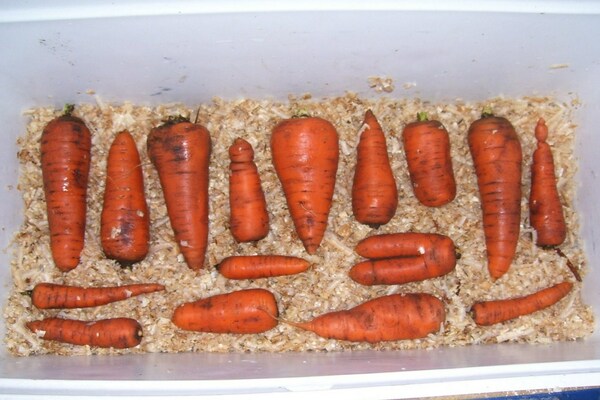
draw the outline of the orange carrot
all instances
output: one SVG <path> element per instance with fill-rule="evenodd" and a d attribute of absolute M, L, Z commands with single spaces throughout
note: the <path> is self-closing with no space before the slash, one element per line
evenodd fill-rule
<path fill-rule="evenodd" d="M 178 327 L 185 330 L 204 332 L 248 334 L 265 332 L 277 326 L 278 309 L 274 295 L 270 291 L 263 289 L 246 289 L 218 295 L 179 305 L 175 310 L 172 317 L 172 322 Z"/>
<path fill-rule="evenodd" d="M 128 298 L 140 295 L 165 290 L 163 285 L 151 283 L 145 284 L 133 284 L 110 287 L 91 287 L 87 288 L 81 287 L 49 283 L 41 283 L 36 285 L 31 292 L 32 304 L 39 309 L 64 309 L 94 307 L 128 299 Z"/>
<path fill-rule="evenodd" d="M 238 242 L 247 242 L 256 241 L 266 237 L 269 231 L 269 217 L 264 193 L 261 186 L 261 182 L 257 167 L 254 162 L 254 152 L 250 143 L 243 139 L 237 138 L 229 149 L 229 154 L 231 159 L 229 181 L 230 221 L 230 228 L 234 239 Z"/>
<path fill-rule="evenodd" d="M 281 182 L 290 212 L 295 225 L 296 231 L 306 250 L 310 254 L 314 254 L 320 245 L 326 229 L 329 212 L 331 207 L 335 184 L 339 157 L 339 147 L 337 131 L 331 123 L 321 118 L 315 117 L 300 117 L 284 120 L 274 127 L 271 139 L 271 146 L 273 162 L 277 174 Z"/>
<path fill-rule="evenodd" d="M 79 264 L 80 256 L 84 246 L 87 207 L 86 202 L 88 180 L 90 165 L 91 135 L 89 130 L 81 119 L 72 115 L 73 105 L 67 105 L 65 109 L 65 113 L 49 122 L 42 132 L 41 143 L 41 162 L 44 190 L 47 208 L 51 250 L 56 267 L 64 272 L 74 269 Z"/>
<path fill-rule="evenodd" d="M 417 114 L 417 121 L 407 124 L 403 130 L 402 137 L 408 168 L 414 194 L 423 205 L 430 207 L 439 207 L 452 201 L 456 195 L 456 186 L 451 159 L 449 135 L 442 123 L 436 120 L 429 120 L 426 113 L 422 112 Z"/>
<path fill-rule="evenodd" d="M 415 294 L 394 294 L 381 297 L 368 301 L 351 309 L 326 313 L 307 322 L 290 324 L 299 328 L 313 332 L 319 336 L 330 339 L 375 343 L 382 341 L 390 341 L 422 338 L 439 330 L 445 319 L 445 306 L 437 297 L 423 293 Z"/>
<path fill-rule="evenodd" d="M 352 189 L 352 205 L 355 218 L 360 223 L 376 226 L 388 223 L 395 214 L 398 203 L 398 193 L 395 179 L 391 168 L 387 150 L 386 139 L 383 131 L 372 111 L 368 110 L 365 115 L 357 151 L 357 160 Z"/>
<path fill-rule="evenodd" d="M 134 139 L 128 131 L 123 131 L 117 134 L 110 148 L 107 161 L 107 174 L 103 206 L 101 217 L 101 242 L 105 255 L 111 259 L 115 259 L 124 265 L 129 265 L 144 259 L 149 249 L 150 231 L 149 214 L 144 192 L 144 184 L 140 158 Z"/>
<path fill-rule="evenodd" d="M 369 237 L 362 240 L 356 245 L 355 250 L 362 257 L 373 259 L 378 259 L 396 257 L 403 257 L 418 256 L 434 252 L 441 251 L 446 257 L 455 257 L 455 247 L 453 242 L 448 236 L 432 233 L 426 233 L 407 232 L 403 233 L 395 233 L 375 235 Z"/>
<path fill-rule="evenodd" d="M 469 128 L 468 141 L 475 168 L 480 194 L 488 262 L 488 269 L 493 280 L 499 278 L 509 269 L 516 252 L 520 229 L 520 219 L 522 151 L 518 136 L 510 122 L 505 118 L 493 116 L 489 110 L 485 109 L 481 118 L 473 122 Z"/>
<path fill-rule="evenodd" d="M 220 262 L 217 266 L 218 271 L 227 278 L 232 279 L 254 279 L 287 275 L 294 275 L 306 271 L 310 266 L 309 262 L 301 258 L 289 256 L 271 255 L 256 255 L 254 256 L 233 256 L 227 257 Z"/>
<path fill-rule="evenodd" d="M 557 246 L 563 243 L 566 237 L 566 224 L 557 188 L 553 156 L 550 147 L 546 141 L 548 134 L 548 129 L 543 118 L 540 118 L 535 128 L 535 136 L 537 140 L 537 147 L 533 154 L 533 159 L 531 169 L 531 190 L 529 202 L 531 226 L 536 230 L 536 244 L 540 246 Z"/>
<path fill-rule="evenodd" d="M 208 130 L 199 124 L 195 124 L 182 117 L 175 117 L 168 120 L 163 124 L 151 130 L 147 143 L 149 157 L 156 168 L 164 194 L 167 210 L 176 241 L 187 264 L 192 270 L 198 270 L 203 267 L 208 241 L 208 215 L 209 209 L 208 194 L 209 176 L 208 172 L 211 149 L 211 139 Z"/>
<path fill-rule="evenodd" d="M 56 318 L 47 318 L 43 320 L 33 321 L 26 324 L 29 329 L 41 338 L 45 340 L 50 340 L 77 345 L 87 345 L 95 347 L 123 349 L 133 347 L 139 345 L 143 336 L 142 326 L 135 320 L 128 318 L 114 318 L 95 321 L 86 321 Z"/>
<path fill-rule="evenodd" d="M 522 297 L 510 299 L 478 302 L 474 304 L 471 309 L 474 321 L 479 325 L 492 325 L 506 321 L 544 309 L 556 303 L 568 294 L 572 289 L 572 283 L 568 282 L 562 282 L 551 287 L 543 289 L 532 294 Z"/>

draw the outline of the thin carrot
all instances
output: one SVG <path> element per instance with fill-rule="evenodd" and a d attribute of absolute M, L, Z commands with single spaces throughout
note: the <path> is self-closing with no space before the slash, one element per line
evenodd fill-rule
<path fill-rule="evenodd" d="M 548 129 L 543 118 L 539 118 L 535 130 L 535 136 L 537 140 L 537 147 L 533 154 L 531 170 L 531 189 L 529 201 L 530 215 L 530 222 L 536 233 L 536 244 L 540 246 L 557 246 L 563 243 L 566 237 L 566 224 L 559 196 L 552 152 L 549 145 L 546 141 L 548 134 Z"/>
<path fill-rule="evenodd" d="M 96 347 L 121 349 L 133 347 L 139 345 L 143 336 L 142 326 L 135 320 L 128 318 L 114 318 L 95 321 L 86 321 L 56 318 L 47 318 L 42 320 L 27 322 L 27 327 L 39 337 L 45 340 L 50 340 L 77 345 L 87 345 Z"/>
<path fill-rule="evenodd" d="M 395 179 L 392 171 L 388 154 L 385 135 L 379 123 L 370 109 L 365 115 L 357 151 L 357 160 L 352 189 L 352 206 L 354 215 L 357 221 L 361 223 L 376 226 L 388 223 L 395 214 L 398 203 L 398 193 Z"/>
<path fill-rule="evenodd" d="M 174 231 L 175 239 L 188 266 L 193 270 L 198 270 L 203 267 L 208 241 L 208 214 L 209 210 L 208 193 L 209 176 L 208 172 L 211 149 L 211 139 L 208 130 L 201 125 L 192 123 L 182 117 L 175 117 L 168 120 L 163 124 L 152 129 L 147 139 L 148 154 L 158 173 L 164 196 L 171 225 Z"/>
<path fill-rule="evenodd" d="M 263 239 L 269 233 L 269 217 L 264 193 L 262 189 L 260 177 L 254 159 L 254 152 L 250 143 L 241 138 L 237 138 L 229 148 L 230 164 L 229 187 L 230 215 L 230 227 L 232 235 L 237 242 L 249 242 Z"/>
<path fill-rule="evenodd" d="M 548 307 L 556 303 L 568 294 L 572 289 L 573 285 L 569 282 L 562 282 L 553 286 L 541 290 L 523 297 L 508 299 L 478 302 L 473 305 L 471 310 L 474 321 L 479 325 L 492 325 L 513 319 L 521 316 L 530 314 Z"/>
<path fill-rule="evenodd" d="M 87 207 L 86 203 L 87 189 L 90 165 L 91 135 L 89 130 L 81 119 L 72 115 L 73 106 L 67 105 L 64 114 L 50 121 L 43 130 L 41 140 L 41 164 L 45 197 L 47 208 L 51 250 L 55 265 L 64 272 L 74 269 L 79 264 L 80 256 L 84 246 Z"/>
<path fill-rule="evenodd" d="M 103 205 L 101 216 L 101 241 L 104 253 L 108 258 L 115 259 L 124 265 L 129 265 L 144 259 L 149 249 L 150 231 L 150 223 L 149 214 L 144 192 L 144 186 L 141 162 L 135 141 L 128 131 L 122 131 L 117 134 L 109 150 L 107 162 L 107 174 Z"/>
<path fill-rule="evenodd" d="M 161 291 L 165 289 L 164 285 L 152 283 L 135 284 L 107 287 L 82 287 L 48 283 L 38 283 L 31 292 L 32 304 L 39 309 L 64 309 L 94 307 L 128 299 L 135 296 Z"/>
<path fill-rule="evenodd" d="M 440 121 L 428 119 L 427 113 L 421 111 L 417 116 L 417 121 L 407 124 L 403 130 L 402 139 L 413 190 L 416 197 L 423 205 L 430 207 L 439 207 L 452 201 L 456 195 L 456 184 L 453 171 L 450 149 L 449 133 Z"/>
<path fill-rule="evenodd" d="M 308 322 L 298 323 L 287 322 L 294 326 L 314 333 L 325 338 L 361 342 L 375 343 L 382 341 L 390 341 L 422 338 L 439 330 L 445 319 L 445 306 L 437 297 L 423 293 L 415 294 L 394 294 L 381 297 L 368 301 L 348 310 L 330 312 L 319 316 Z"/>
<path fill-rule="evenodd" d="M 481 118 L 473 122 L 469 128 L 468 141 L 475 168 L 480 194 L 488 262 L 488 269 L 493 280 L 499 278 L 508 271 L 516 252 L 520 229 L 520 219 L 522 152 L 518 136 L 510 122 L 506 118 L 493 116 L 489 109 L 485 109 Z"/>
<path fill-rule="evenodd" d="M 296 231 L 306 250 L 310 254 L 314 254 L 320 245 L 326 229 L 334 191 L 339 158 L 339 147 L 337 131 L 331 123 L 319 117 L 298 117 L 285 120 L 281 122 L 273 128 L 271 139 L 271 145 L 273 164 L 283 188 L 289 210 L 295 225 Z"/>
<path fill-rule="evenodd" d="M 265 332 L 277 326 L 278 309 L 275 297 L 270 291 L 263 289 L 246 289 L 224 294 L 217 295 L 180 305 L 175 310 L 172 317 L 172 322 L 178 327 L 185 330 L 204 332 L 248 334 Z"/>
<path fill-rule="evenodd" d="M 435 250 L 442 251 L 446 254 L 455 254 L 455 246 L 453 241 L 448 237 L 444 235 L 432 233 L 405 232 L 401 233 L 395 233 L 375 235 L 371 236 L 359 241 L 354 250 L 362 257 L 373 259 L 378 259 L 396 257 L 403 257 L 418 256 L 430 253 Z"/>
<path fill-rule="evenodd" d="M 255 279 L 297 274 L 306 271 L 310 266 L 309 262 L 301 258 L 289 256 L 271 255 L 254 255 L 252 256 L 232 256 L 224 258 L 217 266 L 217 270 L 224 276 L 230 279 Z"/>

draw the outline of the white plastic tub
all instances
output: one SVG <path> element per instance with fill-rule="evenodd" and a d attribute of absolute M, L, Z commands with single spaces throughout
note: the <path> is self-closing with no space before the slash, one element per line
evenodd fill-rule
<path fill-rule="evenodd" d="M 392 96 L 415 96 L 436 101 L 459 97 L 471 101 L 500 95 L 513 96 L 551 94 L 565 100 L 579 98 L 577 150 L 580 164 L 578 202 L 590 273 L 585 277 L 584 300 L 600 311 L 600 251 L 597 227 L 600 220 L 600 192 L 596 179 L 600 171 L 599 145 L 600 107 L 600 3 L 588 1 L 570 2 L 343 2 L 201 2 L 168 2 L 130 1 L 107 4 L 94 1 L 81 4 L 66 0 L 58 3 L 4 1 L 0 6 L 0 112 L 4 145 L 0 147 L 0 186 L 3 200 L 0 211 L 1 248 L 6 248 L 21 223 L 22 200 L 16 188 L 17 166 L 15 138 L 23 132 L 26 120 L 21 111 L 34 106 L 95 101 L 87 91 L 94 90 L 102 100 L 155 104 L 177 101 L 192 104 L 210 100 L 213 96 L 285 98 L 288 94 L 310 92 L 316 97 L 340 94 L 349 89 L 365 96 L 374 96 L 366 77 L 376 75 L 393 77 L 397 88 Z M 114 357 L 42 357 L 14 358 L 2 351 L 0 358 L 0 397 L 73 396 L 111 395 L 115 397 L 213 395 L 223 394 L 301 397 L 332 392 L 350 398 L 395 398 L 593 386 L 600 385 L 600 334 L 583 341 L 542 346 L 510 345 L 445 348 L 429 351 L 286 354 L 156 354 Z M 6 293 L 10 285 L 9 252 L 0 252 L 0 278 Z"/>

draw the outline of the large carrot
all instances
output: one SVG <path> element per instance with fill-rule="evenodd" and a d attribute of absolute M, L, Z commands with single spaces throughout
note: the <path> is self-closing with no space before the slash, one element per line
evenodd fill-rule
<path fill-rule="evenodd" d="M 515 255 L 520 230 L 521 174 L 522 164 L 522 152 L 519 139 L 511 123 L 506 118 L 493 116 L 489 110 L 485 109 L 481 118 L 473 122 L 469 128 L 468 141 L 477 177 L 480 194 L 489 272 L 493 279 L 497 279 L 507 272 Z"/>
<path fill-rule="evenodd" d="M 208 217 L 209 209 L 208 194 L 209 176 L 208 172 L 211 149 L 211 139 L 208 130 L 201 125 L 192 123 L 183 117 L 176 117 L 168 120 L 163 124 L 152 129 L 148 137 L 147 144 L 149 156 L 156 168 L 164 194 L 167 210 L 176 241 L 187 264 L 192 270 L 197 270 L 203 267 L 208 241 Z"/>
<path fill-rule="evenodd" d="M 229 190 L 230 212 L 230 230 L 236 242 L 247 242 L 260 240 L 269 233 L 269 217 L 264 193 L 262 189 L 260 177 L 254 159 L 254 152 L 250 143 L 241 138 L 237 138 L 229 149 L 230 161 Z"/>
<path fill-rule="evenodd" d="M 474 321 L 479 325 L 491 325 L 506 321 L 544 309 L 556 303 L 568 294 L 572 289 L 572 283 L 568 282 L 562 282 L 553 286 L 541 290 L 526 296 L 522 297 L 501 300 L 485 301 L 476 303 L 472 306 L 471 311 Z"/>
<path fill-rule="evenodd" d="M 260 333 L 274 328 L 277 324 L 278 309 L 275 297 L 270 291 L 263 289 L 247 289 L 218 295 L 179 305 L 175 310 L 172 317 L 172 322 L 178 327 L 185 330 L 216 333 L 234 333 L 241 334 Z"/>
<path fill-rule="evenodd" d="M 134 139 L 128 131 L 123 131 L 117 134 L 109 150 L 107 162 L 107 172 L 103 206 L 101 217 L 101 241 L 104 252 L 108 258 L 115 259 L 124 265 L 129 265 L 144 259 L 149 249 L 150 231 L 150 222 L 148 209 L 145 197 L 143 177 L 140 158 Z"/>
<path fill-rule="evenodd" d="M 81 119 L 72 115 L 73 106 L 67 105 L 64 114 L 50 121 L 43 130 L 41 138 L 41 162 L 44 190 L 47 208 L 51 250 L 55 265 L 64 272 L 74 269 L 79 264 L 80 256 L 84 246 L 87 207 L 86 200 L 90 165 L 91 135 L 89 130 Z"/>
<path fill-rule="evenodd" d="M 128 318 L 114 318 L 95 321 L 86 321 L 56 318 L 47 318 L 42 320 L 27 322 L 27 327 L 39 337 L 45 340 L 50 340 L 77 345 L 87 345 L 96 347 L 121 349 L 133 347 L 139 345 L 143 336 L 142 326 L 135 320 Z"/>
<path fill-rule="evenodd" d="M 321 337 L 342 340 L 373 343 L 383 341 L 390 341 L 422 338 L 439 330 L 445 319 L 445 306 L 437 297 L 423 293 L 415 294 L 396 294 L 380 297 L 366 302 L 351 309 L 326 313 L 307 322 L 290 324 L 299 328 L 313 332 Z"/>
<path fill-rule="evenodd" d="M 413 191 L 417 199 L 424 205 L 430 207 L 439 207 L 452 201 L 456 195 L 456 186 L 451 159 L 449 135 L 442 123 L 436 120 L 429 120 L 426 112 L 419 112 L 417 116 L 417 121 L 408 124 L 403 128 L 402 138 L 409 174 L 412 184 Z"/>
<path fill-rule="evenodd" d="M 387 150 L 386 139 L 383 131 L 372 111 L 368 110 L 365 115 L 357 151 L 357 160 L 352 189 L 352 203 L 353 213 L 357 221 L 364 224 L 378 226 L 388 223 L 395 214 L 398 203 L 398 193 L 395 179 L 391 168 Z"/>
<path fill-rule="evenodd" d="M 36 285 L 31 292 L 32 304 L 39 309 L 62 309 L 94 307 L 119 301 L 143 294 L 151 293 L 165 290 L 164 286 L 160 284 L 149 283 L 141 284 L 132 284 L 119 286 L 105 287 L 82 287 L 48 283 L 41 283 Z"/>
<path fill-rule="evenodd" d="M 298 235 L 309 254 L 314 254 L 319 246 L 325 233 L 329 212 L 331 207 L 335 184 L 339 157 L 339 147 L 337 131 L 331 123 L 319 117 L 298 117 L 285 120 L 274 127 L 271 138 L 271 146 L 273 163 L 277 174 L 281 182 L 290 212 Z"/>
<path fill-rule="evenodd" d="M 546 141 L 548 134 L 548 129 L 543 118 L 539 118 L 535 130 L 535 136 L 537 140 L 537 147 L 533 154 L 531 170 L 531 189 L 529 202 L 531 226 L 536 230 L 536 244 L 540 246 L 557 246 L 563 243 L 566 237 L 566 224 L 557 188 L 553 156 L 549 145 Z"/>
<path fill-rule="evenodd" d="M 423 255 L 429 253 L 443 251 L 444 255 L 455 257 L 455 247 L 453 241 L 448 237 L 444 235 L 432 233 L 405 232 L 403 233 L 394 233 L 375 235 L 366 238 L 359 241 L 355 247 L 355 251 L 362 257 L 373 259 L 379 259 L 395 257 L 406 257 Z"/>
<path fill-rule="evenodd" d="M 230 279 L 255 279 L 297 274 L 306 271 L 310 266 L 309 262 L 301 258 L 289 256 L 273 255 L 252 255 L 250 256 L 232 256 L 224 258 L 217 266 L 218 271 L 224 276 Z"/>

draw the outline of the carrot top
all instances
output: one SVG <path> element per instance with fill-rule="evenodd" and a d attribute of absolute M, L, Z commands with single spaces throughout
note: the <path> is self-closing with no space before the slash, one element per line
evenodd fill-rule
<path fill-rule="evenodd" d="M 428 121 L 429 120 L 428 115 L 428 113 L 422 111 L 417 113 L 417 121 L 422 122 Z"/>

